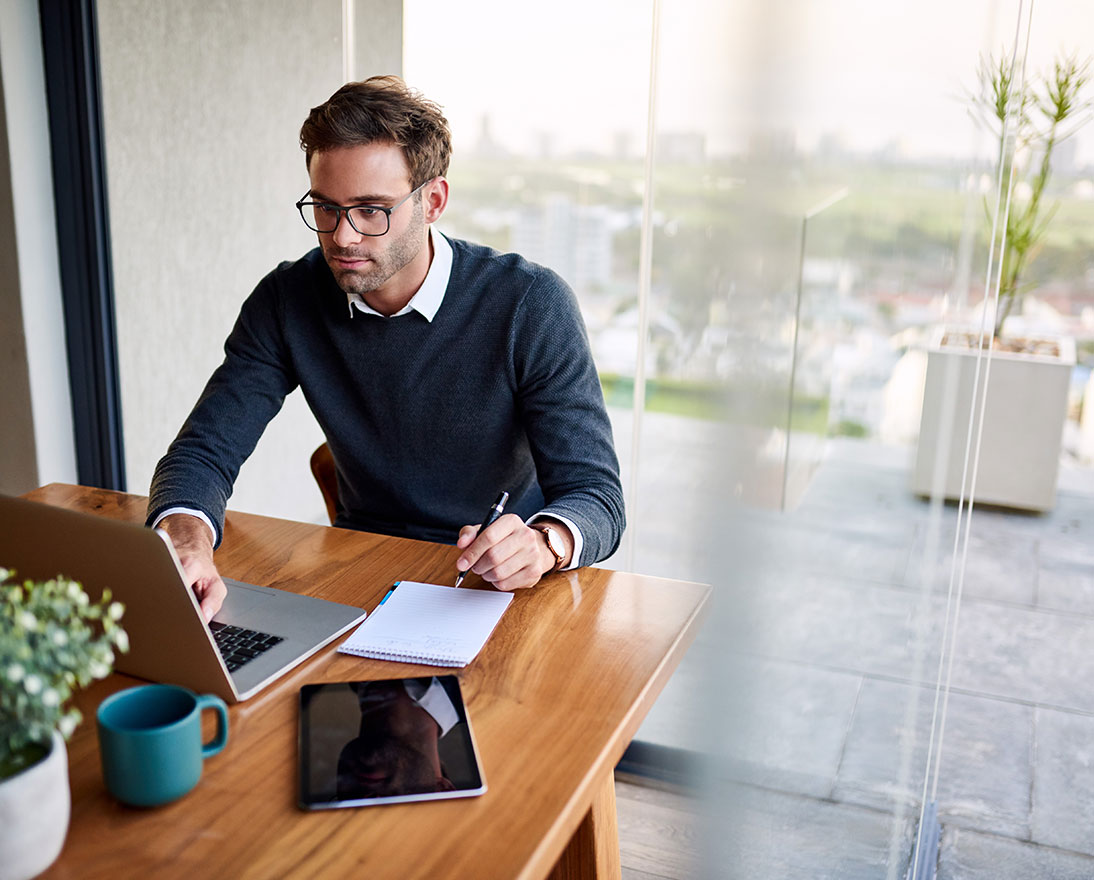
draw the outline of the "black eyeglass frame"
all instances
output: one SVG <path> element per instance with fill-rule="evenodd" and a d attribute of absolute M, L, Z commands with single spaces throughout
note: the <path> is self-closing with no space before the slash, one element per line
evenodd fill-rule
<path fill-rule="evenodd" d="M 295 204 L 305 225 L 311 230 L 320 234 L 332 234 L 336 232 L 341 221 L 344 216 L 351 227 L 357 234 L 370 237 L 379 237 L 385 235 L 390 231 L 391 213 L 407 201 L 435 178 L 431 178 L 422 183 L 401 200 L 390 207 L 386 207 L 374 205 L 363 205 L 341 206 L 330 202 L 312 201 L 306 200 L 311 193 L 310 189 Z M 356 209 L 363 209 L 382 212 L 386 215 L 387 224 L 384 232 L 372 233 L 362 231 L 355 225 L 349 212 Z M 319 230 L 313 225 L 314 219 L 314 210 L 312 213 L 313 219 L 310 223 L 304 209 L 309 208 L 313 209 L 316 205 L 337 211 L 335 226 L 329 230 Z"/>

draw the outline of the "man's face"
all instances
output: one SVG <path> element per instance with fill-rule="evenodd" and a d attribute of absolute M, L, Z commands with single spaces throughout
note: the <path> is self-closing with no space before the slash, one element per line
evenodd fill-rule
<path fill-rule="evenodd" d="M 420 192 L 391 213 L 389 232 L 382 236 L 362 236 L 354 230 L 343 214 L 335 232 L 317 233 L 322 252 L 339 286 L 345 291 L 362 295 L 388 287 L 397 288 L 401 272 L 421 254 L 427 240 Z M 341 206 L 370 205 L 390 207 L 402 200 L 412 189 L 408 169 L 402 149 L 389 143 L 374 143 L 366 145 L 338 148 L 313 154 L 309 170 L 311 185 L 310 200 L 328 202 Z"/>

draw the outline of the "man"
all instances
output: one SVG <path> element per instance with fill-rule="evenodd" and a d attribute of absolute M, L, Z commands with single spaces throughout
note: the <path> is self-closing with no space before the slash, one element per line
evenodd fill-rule
<path fill-rule="evenodd" d="M 456 787 L 448 776 L 439 752 L 439 741 L 462 720 L 440 679 L 434 677 L 428 681 L 423 678 L 347 684 L 357 696 L 361 716 L 358 735 L 343 746 L 337 764 L 336 793 L 343 798 L 383 797 L 426 792 L 452 791 Z"/>
<path fill-rule="evenodd" d="M 431 230 L 447 205 L 450 135 L 439 108 L 390 75 L 348 84 L 310 113 L 300 133 L 311 185 L 297 206 L 304 221 L 318 236 L 319 248 L 267 274 L 247 300 L 225 345 L 226 356 L 153 475 L 147 520 L 169 534 L 207 620 L 217 612 L 227 591 L 212 562 L 236 473 L 289 392 L 299 386 L 324 433 L 336 463 L 339 491 L 337 525 L 458 545 L 457 569 L 472 571 L 502 591 L 534 586 L 545 572 L 591 564 L 615 551 L 624 525 L 623 499 L 609 421 L 574 294 L 551 270 Z M 501 489 L 512 494 L 507 513 L 477 535 L 483 513 Z"/>

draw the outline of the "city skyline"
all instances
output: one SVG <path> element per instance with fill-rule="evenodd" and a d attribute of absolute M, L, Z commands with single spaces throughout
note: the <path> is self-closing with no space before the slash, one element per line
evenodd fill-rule
<path fill-rule="evenodd" d="M 971 153 L 913 154 L 898 136 L 886 142 L 856 146 L 840 131 L 822 131 L 812 143 L 799 143 L 793 128 L 755 131 L 751 142 L 735 145 L 735 149 L 716 154 L 708 150 L 706 133 L 695 130 L 659 131 L 655 134 L 658 160 L 696 163 L 703 161 L 730 161 L 762 155 L 811 159 L 887 161 L 903 160 L 946 167 L 963 167 L 976 160 L 990 160 L 994 157 L 983 151 L 978 157 Z M 607 147 L 571 144 L 569 150 L 563 148 L 558 138 L 546 131 L 530 132 L 527 145 L 503 143 L 493 135 L 492 117 L 486 115 L 479 118 L 479 137 L 455 143 L 454 162 L 467 155 L 480 159 L 501 158 L 526 159 L 595 159 L 638 160 L 643 158 L 646 144 L 632 132 L 620 131 L 612 133 Z M 1076 137 L 1060 142 L 1054 151 L 1053 166 L 1057 173 L 1088 175 L 1094 173 L 1094 154 L 1081 151 L 1082 138 Z"/>
<path fill-rule="evenodd" d="M 842 141 L 851 153 L 870 153 L 898 143 L 904 155 L 921 158 L 980 155 L 990 148 L 991 135 L 976 128 L 968 112 L 967 92 L 974 87 L 977 58 L 1013 42 L 1020 13 L 1024 24 L 1030 6 L 1017 0 L 967 0 L 959 5 L 933 0 L 911 3 L 867 3 L 860 0 L 792 0 L 779 4 L 680 0 L 662 6 L 659 34 L 656 115 L 658 132 L 702 132 L 711 156 L 739 153 L 757 131 L 791 131 L 799 150 L 809 152 L 826 138 Z M 531 154 L 547 135 L 561 154 L 582 150 L 609 155 L 621 134 L 641 145 L 647 140 L 653 0 L 558 0 L 549 11 L 486 0 L 471 0 L 456 21 L 439 30 L 433 24 L 443 12 L 438 0 L 407 0 L 404 28 L 405 68 L 408 81 L 444 106 L 459 150 L 475 143 L 483 113 L 490 113 L 497 142 L 518 153 Z M 1046 1 L 1035 9 L 1029 35 L 1029 69 L 1042 72 L 1059 51 L 1090 52 L 1091 46 L 1075 46 L 1074 34 L 1094 34 L 1094 9 Z M 1075 137 L 1078 164 L 1094 163 L 1094 125 Z"/>

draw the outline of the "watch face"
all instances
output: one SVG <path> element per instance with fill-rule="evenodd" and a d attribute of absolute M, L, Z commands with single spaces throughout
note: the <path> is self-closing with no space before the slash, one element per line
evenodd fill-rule
<path fill-rule="evenodd" d="M 549 548 L 556 558 L 556 562 L 560 562 L 564 556 L 564 551 L 560 548 L 560 544 L 555 529 L 548 526 L 540 526 L 539 529 L 545 536 Z"/>

